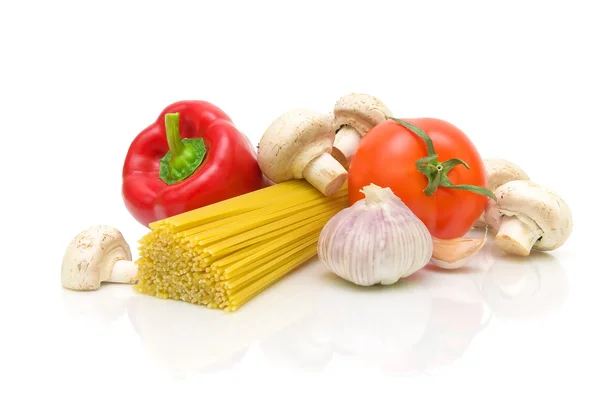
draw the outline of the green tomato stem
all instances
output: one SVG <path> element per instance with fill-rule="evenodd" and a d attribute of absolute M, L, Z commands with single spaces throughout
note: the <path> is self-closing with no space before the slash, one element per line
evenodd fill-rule
<path fill-rule="evenodd" d="M 432 196 L 439 187 L 443 187 L 469 191 L 478 194 L 486 196 L 496 201 L 494 193 L 487 188 L 473 185 L 466 184 L 454 185 L 447 176 L 450 171 L 457 166 L 461 165 L 470 170 L 469 166 L 465 161 L 455 158 L 440 162 L 438 154 L 435 151 L 433 142 L 429 136 L 420 128 L 403 120 L 390 117 L 390 119 L 401 125 L 422 139 L 426 144 L 428 155 L 416 161 L 417 170 L 425 175 L 429 181 L 423 192 L 428 196 Z"/>

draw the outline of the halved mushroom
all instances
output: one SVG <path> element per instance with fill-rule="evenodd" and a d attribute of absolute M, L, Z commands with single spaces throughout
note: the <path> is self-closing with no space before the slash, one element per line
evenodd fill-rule
<path fill-rule="evenodd" d="M 530 179 L 526 172 L 512 162 L 501 158 L 489 158 L 484 160 L 484 164 L 488 182 L 487 186 L 491 191 L 495 191 L 501 185 L 508 182 L 518 180 L 528 180 Z M 472 227 L 477 228 L 483 228 L 490 224 L 490 222 L 485 220 L 486 213 L 484 211 Z M 490 199 L 488 203 L 494 201 Z"/>
<path fill-rule="evenodd" d="M 322 193 L 327 196 L 334 194 L 341 188 L 347 177 L 347 170 L 331 155 L 335 134 L 332 116 L 323 114 L 306 109 L 296 109 L 283 114 L 268 127 L 260 141 L 258 151 L 258 163 L 265 176 L 276 183 L 296 179 L 305 179 Z"/>
<path fill-rule="evenodd" d="M 102 282 L 129 283 L 135 283 L 138 269 L 136 264 L 132 260 L 130 248 L 123 236 L 117 229 L 104 225 L 93 226 L 78 234 L 70 243 L 63 257 L 61 275 L 62 285 L 66 288 L 76 290 L 95 290 L 99 288 Z"/>
<path fill-rule="evenodd" d="M 334 107 L 334 112 L 336 132 L 332 155 L 347 169 L 352 157 L 355 153 L 361 139 L 367 132 L 377 125 L 387 120 L 387 118 L 392 116 L 392 113 L 382 101 L 368 94 L 354 93 L 342 97 L 337 101 Z"/>
<path fill-rule="evenodd" d="M 571 210 L 562 197 L 555 192 L 530 180 L 518 180 L 504 183 L 496 189 L 495 194 L 497 201 L 491 203 L 486 211 L 486 221 L 490 222 L 497 233 L 494 242 L 507 253 L 523 256 L 529 255 L 532 249 L 543 251 L 555 250 L 564 244 L 571 234 L 573 225 Z"/>

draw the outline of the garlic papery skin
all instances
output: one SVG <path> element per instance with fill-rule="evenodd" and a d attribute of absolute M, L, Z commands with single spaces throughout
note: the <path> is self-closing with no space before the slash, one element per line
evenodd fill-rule
<path fill-rule="evenodd" d="M 390 188 L 383 188 L 371 183 L 361 190 L 365 198 L 342 210 L 329 220 L 320 233 L 317 250 L 320 261 L 332 272 L 344 279 L 360 286 L 370 286 L 378 284 L 387 285 L 394 284 L 400 279 L 408 277 L 428 264 L 432 256 L 433 248 L 433 240 L 425 225 L 393 192 Z"/>

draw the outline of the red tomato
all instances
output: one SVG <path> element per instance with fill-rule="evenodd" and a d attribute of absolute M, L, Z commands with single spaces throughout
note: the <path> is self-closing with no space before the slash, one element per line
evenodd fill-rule
<path fill-rule="evenodd" d="M 360 191 L 363 187 L 372 183 L 382 187 L 389 187 L 425 224 L 433 236 L 442 239 L 450 239 L 464 236 L 484 210 L 488 199 L 485 195 L 454 188 L 440 187 L 429 197 L 423 192 L 428 183 L 427 177 L 417 169 L 416 161 L 428 155 L 425 141 L 396 121 L 390 120 L 376 126 L 363 137 L 349 167 L 348 174 L 349 202 L 353 204 L 365 196 Z M 455 158 L 462 159 L 469 167 L 459 164 L 449 171 L 447 176 L 454 185 L 468 184 L 487 188 L 487 180 L 483 161 L 475 146 L 463 132 L 453 125 L 445 121 L 431 118 L 402 120 L 422 129 L 431 139 L 440 162 Z"/>

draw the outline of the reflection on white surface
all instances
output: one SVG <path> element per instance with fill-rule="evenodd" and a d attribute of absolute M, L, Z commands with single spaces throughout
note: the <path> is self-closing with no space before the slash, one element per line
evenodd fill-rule
<path fill-rule="evenodd" d="M 490 241 L 465 269 L 449 271 L 431 266 L 394 286 L 362 288 L 349 284 L 324 271 L 315 280 L 321 289 L 317 308 L 308 316 L 262 340 L 260 346 L 264 353 L 274 364 L 322 370 L 335 355 L 355 358 L 394 373 L 425 372 L 450 364 L 462 356 L 477 335 L 484 330 L 493 315 L 520 314 L 530 316 L 563 303 L 566 293 L 566 274 L 555 258 L 547 254 L 537 254 L 525 259 L 507 257 Z"/>
<path fill-rule="evenodd" d="M 65 311 L 71 316 L 76 319 L 80 319 L 93 320 L 100 323 L 110 323 L 126 313 L 129 298 L 133 295 L 130 285 L 112 284 L 106 284 L 101 286 L 98 290 L 91 292 L 85 292 L 62 289 L 61 293 Z"/>
<path fill-rule="evenodd" d="M 558 259 L 548 253 L 536 253 L 525 259 L 505 256 L 498 259 L 485 274 L 481 281 L 480 287 L 484 298 L 493 310 L 495 315 L 512 317 L 516 318 L 529 317 L 560 307 L 564 302 L 568 293 L 568 282 L 566 273 Z"/>
<path fill-rule="evenodd" d="M 299 321 L 293 326 L 275 333 L 261 342 L 261 348 L 267 357 L 277 363 L 303 368 L 318 365 L 317 361 L 329 360 L 336 354 L 347 357 L 357 358 L 380 368 L 396 372 L 422 371 L 453 361 L 464 352 L 473 338 L 486 324 L 484 303 L 471 279 L 460 276 L 454 276 L 433 270 L 423 270 L 407 280 L 390 287 L 359 288 L 325 273 L 321 276 L 322 291 L 318 307 L 311 316 Z M 321 350 L 317 352 L 300 351 L 308 348 Z M 326 363 L 321 362 L 320 367 L 324 367 Z"/>
<path fill-rule="evenodd" d="M 229 314 L 186 303 L 159 299 L 109 285 L 96 292 L 83 293 L 64 291 L 63 297 L 66 310 L 76 316 L 85 316 L 107 324 L 126 313 L 143 344 L 155 360 L 179 377 L 190 372 L 212 373 L 232 368 L 242 360 L 250 346 L 257 345 L 267 361 L 271 366 L 322 370 L 335 358 L 347 358 L 395 373 L 424 372 L 451 364 L 465 353 L 475 337 L 483 331 L 492 316 L 530 317 L 559 306 L 563 303 L 567 294 L 567 277 L 558 260 L 550 254 L 535 254 L 527 258 L 513 258 L 496 251 L 491 240 L 466 268 L 451 271 L 428 267 L 395 285 L 364 288 L 353 285 L 330 273 L 316 260 L 306 265 L 270 288 L 236 312 Z"/>
<path fill-rule="evenodd" d="M 383 287 L 360 288 L 330 275 L 322 275 L 315 278 L 322 289 L 318 295 L 317 307 L 313 311 L 311 315 L 280 331 L 276 332 L 262 340 L 260 347 L 271 362 L 280 365 L 286 364 L 305 368 L 318 369 L 323 368 L 331 359 L 335 352 L 350 354 L 360 354 L 367 358 L 381 359 L 396 350 L 410 348 L 422 337 L 431 308 L 430 300 L 424 291 L 411 281 L 406 281 L 398 285 Z"/>
<path fill-rule="evenodd" d="M 141 295 L 131 298 L 128 309 L 128 316 L 137 333 L 154 358 L 178 376 L 192 372 L 217 372 L 231 368 L 243 359 L 247 348 L 269 332 L 280 329 L 291 324 L 312 309 L 313 305 L 309 298 L 289 287 L 295 281 L 286 280 L 271 289 L 267 295 L 259 297 L 246 305 L 237 312 L 229 314 L 199 306 L 177 301 L 159 299 L 149 296 Z M 296 281 L 304 282 L 300 275 Z"/>
<path fill-rule="evenodd" d="M 144 345 L 158 362 L 166 367 L 177 376 L 182 376 L 191 371 L 218 371 L 230 368 L 243 358 L 247 344 L 242 340 L 244 336 L 229 319 L 218 318 L 214 313 L 207 313 L 198 307 L 180 302 L 165 301 L 146 296 L 137 296 L 131 299 L 128 310 L 128 316 L 135 330 L 142 340 Z"/>

